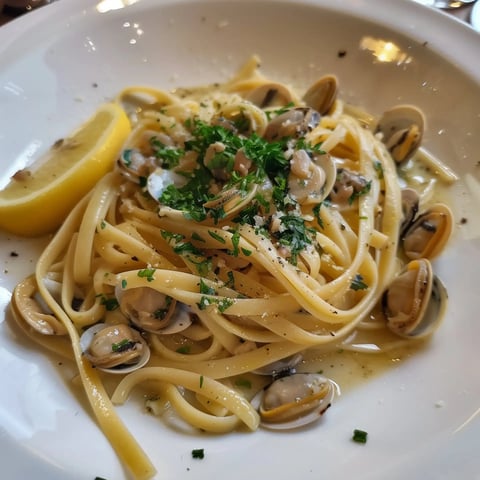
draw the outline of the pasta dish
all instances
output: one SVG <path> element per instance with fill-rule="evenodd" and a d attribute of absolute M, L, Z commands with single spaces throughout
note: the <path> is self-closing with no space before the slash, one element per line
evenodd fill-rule
<path fill-rule="evenodd" d="M 439 323 L 446 299 L 445 289 L 432 270 L 431 260 L 439 254 L 450 236 L 453 219 L 448 206 L 435 202 L 436 187 L 456 180 L 452 172 L 420 147 L 425 118 L 418 108 L 408 105 L 395 106 L 378 117 L 343 102 L 337 95 L 337 77 L 326 74 L 302 93 L 261 73 L 258 58 L 253 57 L 226 83 L 169 92 L 147 87 L 128 87 L 115 98 L 129 115 L 133 130 L 114 167 L 69 215 L 41 255 L 33 275 L 17 285 L 12 298 L 13 315 L 25 333 L 47 349 L 75 360 L 81 382 L 100 426 L 133 478 L 150 478 L 155 470 L 135 438 L 126 430 L 114 406 L 124 403 L 133 389 L 142 388 L 147 392 L 146 408 L 159 415 L 168 408 L 189 425 L 208 432 L 221 433 L 243 428 L 295 429 L 318 419 L 333 404 L 342 385 L 309 368 L 307 356 L 341 349 L 374 354 L 429 337 Z M 106 378 L 115 388 L 107 393 Z M 422 170 L 422 183 L 413 173 Z"/>

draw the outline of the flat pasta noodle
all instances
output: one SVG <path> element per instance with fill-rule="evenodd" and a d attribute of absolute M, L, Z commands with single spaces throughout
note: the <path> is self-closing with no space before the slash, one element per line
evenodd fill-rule
<path fill-rule="evenodd" d="M 127 87 L 116 98 L 130 116 L 133 130 L 114 169 L 77 205 L 37 261 L 35 275 L 19 286 L 11 309 L 22 331 L 47 349 L 74 359 L 96 419 L 134 479 L 150 478 L 156 470 L 123 424 L 113 405 L 124 403 L 133 389 L 144 387 L 150 411 L 161 414 L 166 402 L 192 427 L 217 433 L 228 432 L 242 425 L 253 431 L 261 424 L 256 406 L 250 403 L 256 391 L 247 392 L 234 383 L 247 374 L 259 391 L 269 383 L 261 370 L 309 351 L 324 353 L 340 348 L 354 352 L 376 353 L 399 347 L 410 340 L 389 334 L 379 306 L 386 290 L 405 262 L 399 247 L 403 214 L 398 168 L 381 139 L 372 130 L 374 116 L 337 99 L 306 130 L 291 130 L 292 119 L 280 123 L 276 119 L 289 112 L 311 114 L 300 94 L 289 85 L 274 82 L 259 72 L 259 59 L 253 56 L 229 82 L 209 86 L 165 91 L 150 87 Z M 129 328 L 132 337 L 110 340 L 105 356 L 119 358 L 124 351 L 148 348 L 149 363 L 135 370 L 130 364 L 116 363 L 105 371 L 80 341 L 83 331 L 97 325 Z M 37 289 L 64 335 L 41 335 L 26 317 L 33 300 L 32 289 Z M 450 183 L 455 175 L 430 155 L 420 154 L 431 165 L 439 165 L 440 179 Z M 101 381 L 106 375 L 117 380 L 111 397 Z M 51 279 L 60 285 L 60 294 L 54 296 L 46 280 Z M 355 178 L 345 186 L 338 182 L 345 170 Z M 369 335 L 386 332 L 385 341 L 374 344 Z M 101 347 L 102 329 L 94 337 Z"/>

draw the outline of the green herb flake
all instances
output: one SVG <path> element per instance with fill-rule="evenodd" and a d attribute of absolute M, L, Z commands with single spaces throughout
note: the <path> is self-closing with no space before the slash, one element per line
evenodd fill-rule
<path fill-rule="evenodd" d="M 378 179 L 381 180 L 384 178 L 384 172 L 382 164 L 378 161 L 374 161 L 374 167 L 377 174 Z"/>
<path fill-rule="evenodd" d="M 127 281 L 126 279 L 122 279 L 121 284 L 122 289 L 125 289 L 127 286 Z"/>
<path fill-rule="evenodd" d="M 155 272 L 155 269 L 151 268 L 147 268 L 145 269 L 139 270 L 137 274 L 139 278 L 146 278 L 148 282 L 150 282 L 154 280 L 154 278 L 153 276 Z"/>
<path fill-rule="evenodd" d="M 238 256 L 239 251 L 240 233 L 237 231 L 239 230 L 235 230 L 232 235 L 231 239 L 233 247 L 232 255 L 236 257 Z"/>
<path fill-rule="evenodd" d="M 104 220 L 102 220 L 100 226 L 102 230 L 106 228 L 107 224 Z"/>
<path fill-rule="evenodd" d="M 189 345 L 185 345 L 176 349 L 176 352 L 182 354 L 189 354 L 191 349 Z"/>
<path fill-rule="evenodd" d="M 322 204 L 321 202 L 313 207 L 312 211 L 317 222 L 320 228 L 324 229 L 324 224 L 323 220 L 320 215 L 320 211 Z"/>
<path fill-rule="evenodd" d="M 171 146 L 163 144 L 157 137 L 151 137 L 150 142 L 155 157 L 159 159 L 161 163 L 161 167 L 165 169 L 171 169 L 175 167 L 179 164 L 180 159 L 185 155 L 185 151 L 181 148 Z M 173 128 L 175 126 L 174 124 L 169 128 Z"/>
<path fill-rule="evenodd" d="M 349 205 L 352 205 L 353 203 L 356 199 L 369 193 L 371 189 L 372 182 L 368 181 L 360 190 L 356 191 L 354 191 L 348 200 Z"/>
<path fill-rule="evenodd" d="M 290 248 L 291 256 L 289 261 L 296 266 L 298 254 L 302 252 L 306 247 L 312 244 L 313 238 L 312 236 L 315 231 L 305 225 L 304 219 L 299 216 L 293 215 L 285 215 L 280 218 L 282 226 L 282 231 L 277 233 L 274 235 L 278 240 L 281 245 L 284 245 Z"/>
<path fill-rule="evenodd" d="M 117 343 L 113 343 L 111 347 L 112 352 L 119 353 L 132 349 L 136 344 L 136 342 L 128 339 L 123 339 L 123 340 Z"/>
<path fill-rule="evenodd" d="M 225 238 L 224 238 L 218 234 L 214 231 L 210 230 L 208 230 L 208 234 L 214 239 L 220 243 L 225 244 L 226 242 Z"/>
<path fill-rule="evenodd" d="M 364 280 L 362 275 L 358 274 L 356 274 L 350 286 L 351 289 L 355 291 L 368 289 L 368 285 L 362 280 Z"/>
<path fill-rule="evenodd" d="M 367 443 L 367 439 L 368 433 L 365 431 L 358 429 L 354 429 L 352 439 L 355 442 L 364 444 Z"/>
<path fill-rule="evenodd" d="M 202 296 L 200 300 L 197 304 L 200 310 L 204 310 L 209 306 L 212 304 L 210 297 L 204 296 Z"/>
<path fill-rule="evenodd" d="M 199 288 L 199 290 L 201 294 L 210 295 L 215 295 L 216 293 L 215 289 L 211 287 L 202 279 L 200 279 Z"/>
<path fill-rule="evenodd" d="M 219 311 L 220 313 L 224 313 L 229 307 L 233 305 L 234 301 L 232 299 L 228 298 L 223 298 L 217 302 Z"/>
<path fill-rule="evenodd" d="M 102 295 L 100 301 L 101 305 L 105 306 L 106 310 L 109 311 L 113 311 L 119 307 L 119 303 L 117 299 L 115 297 L 109 298 Z"/>
<path fill-rule="evenodd" d="M 204 377 L 202 374 L 199 379 L 199 387 L 202 388 L 204 383 Z"/>
<path fill-rule="evenodd" d="M 251 389 L 252 385 L 250 380 L 242 378 L 238 378 L 235 382 L 235 385 L 242 388 Z"/>
<path fill-rule="evenodd" d="M 204 450 L 205 449 L 194 449 L 191 451 L 192 457 L 192 458 L 197 459 L 203 459 L 205 455 Z"/>
<path fill-rule="evenodd" d="M 205 243 L 205 239 L 198 234 L 199 233 L 194 232 L 191 236 L 192 240 L 195 240 L 200 242 Z"/>
<path fill-rule="evenodd" d="M 250 256 L 253 252 L 250 250 L 245 248 L 241 248 L 241 250 L 244 256 Z"/>

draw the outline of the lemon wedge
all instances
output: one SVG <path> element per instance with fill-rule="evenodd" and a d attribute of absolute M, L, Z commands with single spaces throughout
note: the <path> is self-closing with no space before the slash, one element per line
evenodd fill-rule
<path fill-rule="evenodd" d="M 18 171 L 11 179 L 9 183 L 0 193 L 0 227 L 12 233 L 23 236 L 39 236 L 53 231 L 59 227 L 70 211 L 76 204 L 96 183 L 104 175 L 111 170 L 118 155 L 131 129 L 127 115 L 119 105 L 114 103 L 107 103 L 100 106 L 93 116 L 68 137 L 55 142 L 48 152 L 26 169 Z"/>

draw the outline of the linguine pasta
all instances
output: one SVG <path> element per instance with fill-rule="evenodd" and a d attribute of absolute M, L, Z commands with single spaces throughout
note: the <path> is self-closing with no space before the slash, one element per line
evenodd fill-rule
<path fill-rule="evenodd" d="M 272 381 L 275 369 L 293 371 L 296 361 L 311 352 L 328 352 L 339 348 L 362 352 L 389 350 L 409 341 L 389 332 L 381 307 L 382 296 L 406 262 L 399 244 L 404 213 L 398 168 L 367 115 L 335 98 L 315 122 L 291 130 L 292 119 L 276 123 L 276 119 L 295 108 L 306 117 L 305 99 L 286 84 L 274 84 L 260 73 L 255 56 L 228 83 L 169 92 L 143 87 L 127 87 L 116 99 L 130 115 L 133 130 L 114 170 L 107 174 L 71 213 L 39 258 L 34 275 L 17 287 L 12 304 L 16 319 L 26 334 L 50 350 L 76 360 L 80 379 L 100 426 L 134 478 L 151 478 L 155 468 L 120 420 L 114 406 L 125 402 L 132 390 L 143 384 L 149 393 L 148 409 L 159 414 L 167 403 L 188 425 L 217 434 L 239 428 L 258 429 L 261 420 L 253 396 Z M 151 355 L 143 368 L 131 368 L 139 358 L 103 367 L 79 341 L 83 332 L 93 325 L 127 325 L 140 335 Z M 30 326 L 22 296 L 32 298 L 35 290 L 47 305 L 43 321 L 52 326 L 55 335 L 44 335 Z M 116 358 L 139 347 L 140 342 L 129 339 L 109 344 Z M 451 172 L 425 153 L 447 182 L 453 178 Z M 105 377 L 115 378 L 115 388 L 107 393 Z M 436 179 L 432 176 L 426 194 L 430 195 Z"/>

